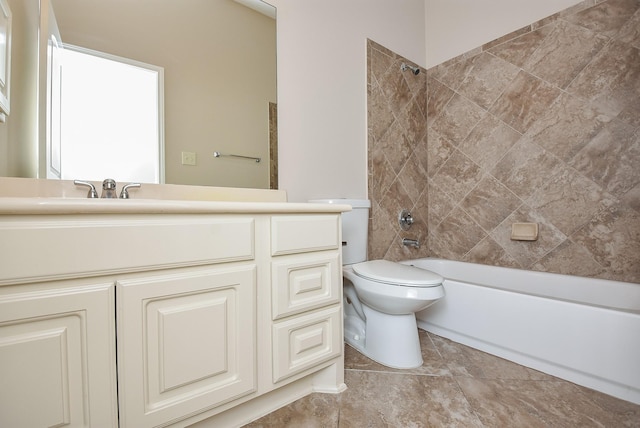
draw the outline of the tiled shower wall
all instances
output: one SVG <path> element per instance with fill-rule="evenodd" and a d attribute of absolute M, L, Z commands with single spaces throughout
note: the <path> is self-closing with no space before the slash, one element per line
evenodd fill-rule
<path fill-rule="evenodd" d="M 587 1 L 566 11 L 522 29 L 428 71 L 426 110 L 420 84 L 393 70 L 402 59 L 370 42 L 369 157 L 369 193 L 374 205 L 371 224 L 370 255 L 394 260 L 428 255 L 457 260 L 635 282 L 640 282 L 640 0 Z M 391 217 L 396 208 L 413 201 L 414 215 L 419 219 L 416 233 L 425 244 L 417 251 L 399 248 L 397 227 Z M 539 240 L 531 242 L 509 240 L 513 222 L 538 222 Z M 416 123 L 418 110 L 427 123 Z"/>
<path fill-rule="evenodd" d="M 427 174 L 428 158 L 427 154 L 426 77 L 424 70 L 416 76 L 410 71 L 401 71 L 401 64 L 416 65 L 373 42 L 368 40 L 368 174 L 369 199 L 372 205 L 370 213 L 368 250 L 368 259 L 380 259 L 397 260 L 418 258 L 427 256 L 427 229 L 428 197 Z M 403 231 L 397 221 L 401 209 L 410 209 L 414 222 L 409 231 Z M 415 239 L 421 244 L 419 248 L 402 246 L 401 242 L 403 237 Z"/>

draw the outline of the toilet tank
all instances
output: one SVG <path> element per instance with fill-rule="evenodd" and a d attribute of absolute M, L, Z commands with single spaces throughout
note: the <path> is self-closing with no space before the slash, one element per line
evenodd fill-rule
<path fill-rule="evenodd" d="M 369 200 L 353 199 L 341 199 L 320 199 L 308 201 L 312 203 L 329 203 L 351 205 L 352 211 L 342 213 L 342 239 L 343 243 L 342 250 L 342 263 L 345 265 L 362 262 L 367 260 L 368 227 L 369 211 L 371 205 Z"/>

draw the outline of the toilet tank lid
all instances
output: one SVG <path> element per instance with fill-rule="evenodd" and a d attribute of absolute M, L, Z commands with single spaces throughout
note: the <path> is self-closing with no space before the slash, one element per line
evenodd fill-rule
<path fill-rule="evenodd" d="M 338 198 L 331 198 L 329 199 L 315 199 L 307 201 L 310 203 L 320 203 L 339 204 L 343 204 L 350 205 L 354 208 L 371 208 L 371 202 L 367 199 L 360 199 Z"/>
<path fill-rule="evenodd" d="M 445 279 L 441 276 L 428 270 L 385 260 L 373 260 L 352 265 L 352 269 L 358 276 L 378 282 L 398 285 L 420 287 L 432 287 L 442 284 Z"/>

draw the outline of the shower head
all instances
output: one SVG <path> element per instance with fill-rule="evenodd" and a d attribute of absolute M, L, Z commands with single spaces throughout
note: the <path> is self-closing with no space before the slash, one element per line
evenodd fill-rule
<path fill-rule="evenodd" d="M 418 75 L 420 72 L 420 68 L 411 66 L 404 63 L 402 63 L 401 67 L 401 71 L 411 70 L 411 71 L 414 75 Z"/>

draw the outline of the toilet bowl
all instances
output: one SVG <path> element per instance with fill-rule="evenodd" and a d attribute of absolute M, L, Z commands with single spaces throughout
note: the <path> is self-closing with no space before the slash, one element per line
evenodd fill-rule
<path fill-rule="evenodd" d="M 374 361 L 389 367 L 402 369 L 419 367 L 423 363 L 415 314 L 444 297 L 443 278 L 433 272 L 407 265 L 385 260 L 366 260 L 369 200 L 357 200 L 332 199 L 309 201 L 316 202 L 348 204 L 352 206 L 352 211 L 342 214 L 343 265 L 344 334 L 345 342 Z"/>
<path fill-rule="evenodd" d="M 373 260 L 343 267 L 345 306 L 344 321 L 345 327 L 344 336 L 347 343 L 374 361 L 393 368 L 413 368 L 423 364 L 415 313 L 426 308 L 444 296 L 443 279 L 438 275 L 425 270 L 384 260 Z"/>

